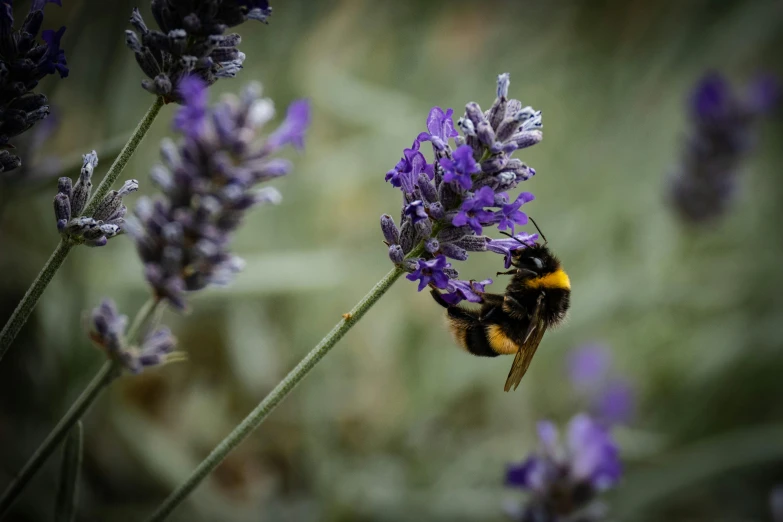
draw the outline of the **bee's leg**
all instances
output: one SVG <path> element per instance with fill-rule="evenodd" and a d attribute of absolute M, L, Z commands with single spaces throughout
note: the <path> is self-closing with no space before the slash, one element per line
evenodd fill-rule
<path fill-rule="evenodd" d="M 495 306 L 502 306 L 504 302 L 504 295 L 500 294 L 487 293 L 478 294 L 481 296 L 483 304 Z"/>
<path fill-rule="evenodd" d="M 452 307 L 454 305 L 451 305 L 444 300 L 440 292 L 434 289 L 431 289 L 430 293 L 435 301 L 441 306 L 448 309 Z"/>
<path fill-rule="evenodd" d="M 516 316 L 523 317 L 528 315 L 528 310 L 518 301 L 514 298 L 509 295 L 505 295 L 503 303 L 503 309 L 509 313 Z"/>

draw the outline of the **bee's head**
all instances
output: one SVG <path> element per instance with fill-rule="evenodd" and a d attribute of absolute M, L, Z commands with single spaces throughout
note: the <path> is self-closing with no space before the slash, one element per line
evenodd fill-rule
<path fill-rule="evenodd" d="M 540 277 L 556 271 L 560 268 L 560 264 L 556 257 L 549 250 L 546 245 L 538 244 L 529 247 L 516 250 L 512 254 L 511 264 L 517 268 L 517 273 L 524 276 L 535 277 Z"/>

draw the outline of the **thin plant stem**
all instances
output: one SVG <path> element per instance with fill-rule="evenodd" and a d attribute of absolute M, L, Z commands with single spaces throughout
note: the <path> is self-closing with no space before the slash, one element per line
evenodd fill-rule
<path fill-rule="evenodd" d="M 162 97 L 158 97 L 139 123 L 102 180 L 94 192 L 83 214 L 90 217 L 96 211 L 98 206 L 103 199 L 109 192 L 142 141 L 162 107 L 164 102 Z"/>
<path fill-rule="evenodd" d="M 73 244 L 63 239 L 58 245 L 25 294 L 0 333 L 0 361 L 2 359 L 18 333 L 29 317 L 44 291 L 69 254 Z"/>
<path fill-rule="evenodd" d="M 18 474 L 0 498 L 0 520 L 6 514 L 18 497 L 41 467 L 57 448 L 74 426 L 85 413 L 101 393 L 119 373 L 118 365 L 111 361 L 106 361 L 76 401 L 62 418 Z"/>
<path fill-rule="evenodd" d="M 148 520 L 148 522 L 159 522 L 165 520 L 172 512 L 204 479 L 212 471 L 225 459 L 227 455 L 258 427 L 276 407 L 381 297 L 403 273 L 402 268 L 394 268 L 376 284 L 368 294 L 348 313 L 344 314 L 342 319 L 257 406 L 197 467 L 183 484 L 171 494 Z"/>
<path fill-rule="evenodd" d="M 71 431 L 64 445 L 60 474 L 60 479 L 56 497 L 54 522 L 74 522 L 77 509 L 79 488 L 79 481 L 83 458 L 83 427 L 80 420 Z"/>
<path fill-rule="evenodd" d="M 73 245 L 62 239 L 57 247 L 19 303 L 0 333 L 0 361 L 2 359 L 15 338 L 33 311 L 39 299 L 57 271 L 62 265 Z M 139 123 L 122 149 L 107 173 L 95 191 L 83 215 L 91 216 L 116 181 L 148 131 L 164 103 L 162 98 L 158 97 Z"/>
<path fill-rule="evenodd" d="M 91 381 L 67 412 L 61 419 L 28 461 L 0 498 L 0 521 L 5 515 L 27 485 L 72 429 L 111 382 L 121 374 L 122 368 L 116 360 L 110 360 L 105 362 Z M 129 343 L 133 342 L 142 330 L 143 325 L 148 322 L 153 315 L 160 302 L 158 298 L 151 298 L 142 307 L 136 315 L 126 337 Z"/>

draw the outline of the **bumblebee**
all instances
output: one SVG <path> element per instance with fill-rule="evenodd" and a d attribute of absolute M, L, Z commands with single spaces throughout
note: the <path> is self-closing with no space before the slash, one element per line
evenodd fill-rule
<path fill-rule="evenodd" d="M 447 309 L 447 317 L 453 337 L 465 350 L 477 356 L 494 357 L 499 355 L 516 354 L 504 387 L 505 391 L 516 389 L 526 372 L 547 329 L 557 326 L 565 319 L 570 303 L 570 280 L 557 258 L 547 247 L 546 238 L 540 233 L 545 242 L 512 252 L 512 269 L 497 275 L 513 275 L 504 295 L 482 293 L 483 303 L 479 310 L 448 304 L 434 288 L 431 293 L 436 302 Z"/>

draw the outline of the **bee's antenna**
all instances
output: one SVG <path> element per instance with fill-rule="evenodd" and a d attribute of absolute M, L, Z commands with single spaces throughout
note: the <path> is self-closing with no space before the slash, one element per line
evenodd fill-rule
<path fill-rule="evenodd" d="M 504 231 L 499 231 L 500 233 L 509 237 L 515 240 L 521 244 L 527 247 L 529 245 L 518 238 L 513 235 L 508 233 Z"/>
<path fill-rule="evenodd" d="M 529 219 L 533 224 L 540 235 L 544 240 L 545 241 L 544 245 L 545 245 L 549 242 L 548 241 L 545 236 L 541 231 L 534 219 L 531 216 Z"/>

